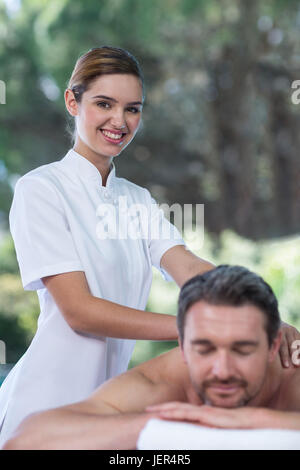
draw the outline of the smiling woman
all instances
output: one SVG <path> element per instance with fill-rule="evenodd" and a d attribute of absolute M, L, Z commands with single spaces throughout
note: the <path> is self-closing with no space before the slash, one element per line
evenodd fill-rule
<path fill-rule="evenodd" d="M 115 105 L 119 105 L 123 106 L 125 111 L 134 114 L 140 114 L 145 97 L 143 73 L 136 59 L 127 51 L 116 48 L 95 48 L 90 51 L 78 59 L 68 85 L 68 90 L 66 90 L 66 99 L 70 89 L 73 93 L 77 104 L 82 103 L 83 93 L 86 97 L 88 91 L 90 91 L 88 98 L 92 104 L 107 110 L 111 110 Z M 98 88 L 101 94 L 94 96 L 91 90 L 91 84 L 95 86 L 95 81 L 99 81 L 99 79 L 103 82 L 92 88 L 96 91 Z M 119 90 L 125 99 L 125 103 L 119 102 L 116 98 Z M 133 96 L 132 102 L 126 102 L 130 98 L 129 94 L 132 90 Z M 69 108 L 67 103 L 68 110 L 74 117 L 73 110 Z M 107 89 L 112 94 L 107 94 L 103 91 Z M 102 73 L 99 77 L 99 69 Z M 74 136 L 76 139 L 76 130 Z M 131 141 L 129 140 L 126 145 Z"/>
<path fill-rule="evenodd" d="M 99 153 L 102 157 L 101 161 L 104 172 L 108 171 L 113 157 L 117 156 L 131 141 L 138 130 L 141 119 L 142 99 L 142 86 L 140 81 L 136 76 L 132 75 L 112 74 L 114 75 L 105 75 L 95 78 L 78 102 L 73 92 L 68 88 L 65 93 L 66 106 L 70 114 L 75 117 L 76 127 L 75 144 L 74 148 L 78 153 L 88 156 L 86 157 L 95 164 L 96 159 L 100 165 Z"/>
<path fill-rule="evenodd" d="M 138 130 L 141 119 L 141 113 L 144 100 L 144 85 L 143 75 L 137 60 L 128 52 L 121 49 L 104 47 L 93 49 L 78 59 L 68 85 L 65 95 L 66 106 L 69 113 L 75 120 L 75 129 L 73 136 L 75 143 L 74 148 L 79 154 L 84 155 L 93 163 L 97 163 L 98 170 L 108 173 L 112 158 L 118 155 L 131 141 Z M 104 157 L 99 162 L 99 153 Z"/>
<path fill-rule="evenodd" d="M 212 268 L 211 264 L 195 256 L 187 249 L 178 231 L 165 219 L 148 190 L 117 176 L 113 161 L 132 140 L 139 128 L 144 99 L 143 76 L 137 61 L 130 53 L 121 49 L 106 46 L 93 49 L 78 59 L 65 94 L 66 109 L 75 122 L 74 146 L 59 160 L 32 170 L 18 180 L 10 213 L 10 227 L 16 250 L 24 290 L 37 290 L 41 310 L 36 334 L 29 348 L 7 377 L 0 390 L 0 446 L 5 442 L 23 419 L 33 412 L 80 401 L 86 397 L 105 381 L 126 370 L 136 339 L 177 340 L 176 320 L 174 316 L 144 311 L 152 282 L 152 265 L 160 270 L 165 279 L 174 279 L 179 286 L 195 274 Z M 116 215 L 121 227 L 117 237 L 107 230 L 107 211 Z M 127 229 L 127 214 L 132 222 L 132 208 L 143 208 L 142 212 L 135 212 L 134 223 L 130 223 L 130 235 Z M 152 225 L 155 229 L 153 234 L 149 229 Z"/>

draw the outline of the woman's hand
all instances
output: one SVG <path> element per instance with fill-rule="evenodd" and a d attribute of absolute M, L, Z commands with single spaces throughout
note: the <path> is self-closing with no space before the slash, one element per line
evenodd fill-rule
<path fill-rule="evenodd" d="M 283 334 L 280 348 L 279 352 L 281 361 L 283 367 L 289 367 L 291 363 L 296 367 L 300 365 L 300 361 L 292 361 L 293 354 L 295 353 L 295 345 L 293 349 L 293 343 L 300 340 L 300 334 L 298 330 L 294 327 L 282 321 L 281 325 L 281 329 Z"/>
<path fill-rule="evenodd" d="M 200 406 L 179 402 L 171 402 L 163 404 L 147 407 L 145 411 L 158 413 L 158 417 L 162 419 L 181 421 L 196 423 L 202 426 L 220 428 L 249 429 L 258 427 L 258 423 L 262 421 L 262 416 L 265 411 L 263 408 L 248 407 L 244 407 L 233 409 L 228 409 L 204 405 Z"/>

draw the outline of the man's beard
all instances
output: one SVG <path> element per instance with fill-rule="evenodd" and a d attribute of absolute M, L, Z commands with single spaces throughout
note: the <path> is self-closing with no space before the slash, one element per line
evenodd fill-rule
<path fill-rule="evenodd" d="M 239 407 L 246 406 L 253 397 L 248 391 L 248 383 L 244 380 L 237 379 L 234 377 L 230 377 L 229 379 L 221 381 L 222 380 L 213 379 L 202 382 L 200 389 L 195 383 L 194 388 L 200 398 L 204 404 L 212 406 L 216 406 L 230 408 L 235 408 Z M 234 386 L 238 386 L 240 390 L 244 389 L 244 394 L 236 401 L 233 403 L 229 401 L 233 401 L 232 400 L 231 396 L 225 393 L 223 395 L 220 391 L 216 399 L 215 397 L 211 398 L 207 392 L 212 386 L 223 386 L 221 385 Z M 221 400 L 223 401 L 222 405 L 217 403 Z M 255 396 L 256 396 L 258 392 L 253 395 Z M 228 401 L 228 403 L 225 402 Z"/>

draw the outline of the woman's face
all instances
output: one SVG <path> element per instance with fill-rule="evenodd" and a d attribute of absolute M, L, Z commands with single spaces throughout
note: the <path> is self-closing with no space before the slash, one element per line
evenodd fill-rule
<path fill-rule="evenodd" d="M 76 139 L 74 148 L 80 153 L 84 155 L 92 151 L 97 154 L 106 157 L 113 157 L 118 155 L 131 141 L 134 137 L 139 127 L 143 102 L 142 86 L 140 80 L 136 76 L 128 74 L 114 74 L 112 75 L 103 75 L 94 80 L 90 85 L 89 89 L 83 93 L 82 98 L 80 103 L 76 103 L 73 93 L 69 90 L 66 90 L 65 98 L 68 111 L 75 117 L 76 125 Z"/>

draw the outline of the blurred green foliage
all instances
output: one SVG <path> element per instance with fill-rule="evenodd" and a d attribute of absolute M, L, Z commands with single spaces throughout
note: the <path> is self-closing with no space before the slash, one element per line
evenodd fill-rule
<path fill-rule="evenodd" d="M 27 348 L 35 332 L 39 313 L 39 306 L 37 294 L 24 291 L 16 268 L 17 264 L 14 251 L 11 237 L 6 237 L 0 248 L 0 337 L 6 344 L 6 363 L 13 363 L 17 361 Z"/>
<path fill-rule="evenodd" d="M 146 84 L 146 103 L 144 109 L 144 127 L 129 147 L 116 162 L 118 174 L 148 188 L 159 201 L 171 203 L 200 202 L 211 208 L 207 213 L 206 227 L 209 232 L 220 233 L 228 227 L 246 238 L 256 239 L 283 236 L 299 233 L 299 195 L 300 163 L 298 156 L 300 119 L 298 109 L 291 101 L 291 83 L 300 77 L 299 1 L 293 0 L 130 0 L 5 0 L 0 3 L 0 79 L 6 83 L 6 105 L 0 107 L 0 222 L 6 223 L 16 177 L 36 167 L 57 160 L 63 156 L 70 146 L 63 95 L 77 58 L 91 48 L 105 44 L 118 46 L 130 50 L 139 60 L 144 72 Z"/>

